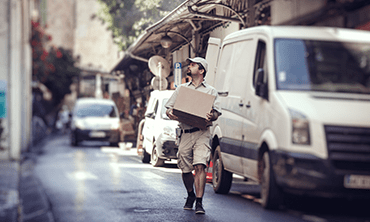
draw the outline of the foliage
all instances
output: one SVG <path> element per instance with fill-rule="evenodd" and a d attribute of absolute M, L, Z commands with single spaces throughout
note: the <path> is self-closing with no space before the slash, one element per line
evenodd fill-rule
<path fill-rule="evenodd" d="M 45 44 L 53 38 L 49 35 L 45 34 L 43 27 L 37 22 L 32 22 L 32 36 L 31 40 L 32 54 L 32 75 L 33 81 L 38 81 L 42 83 L 52 92 L 53 98 L 53 103 L 58 104 L 61 102 L 65 95 L 70 93 L 70 86 L 73 82 L 73 78 L 79 74 L 80 70 L 74 66 L 75 61 L 73 58 L 72 53 L 68 50 L 61 48 L 52 47 L 48 50 L 45 49 Z"/>
<path fill-rule="evenodd" d="M 123 50 L 127 49 L 137 38 L 141 34 L 143 33 L 146 28 L 158 21 L 182 3 L 182 0 L 99 0 L 101 7 L 97 16 L 103 23 L 107 23 L 108 29 L 112 31 L 112 36 L 116 44 Z"/>

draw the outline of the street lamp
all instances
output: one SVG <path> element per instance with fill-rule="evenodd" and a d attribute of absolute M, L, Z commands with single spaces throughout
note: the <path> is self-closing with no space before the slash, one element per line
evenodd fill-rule
<path fill-rule="evenodd" d="M 162 37 L 160 42 L 163 48 L 168 48 L 172 45 L 172 41 L 171 37 L 170 37 L 167 35 L 166 35 Z"/>

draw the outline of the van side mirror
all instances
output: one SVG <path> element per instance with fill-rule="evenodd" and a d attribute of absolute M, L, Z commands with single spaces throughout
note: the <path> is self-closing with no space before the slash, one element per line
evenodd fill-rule
<path fill-rule="evenodd" d="M 145 116 L 145 117 L 154 119 L 155 117 L 155 113 L 153 112 L 149 113 L 148 112 Z"/>
<path fill-rule="evenodd" d="M 267 100 L 268 100 L 268 87 L 267 82 L 264 82 L 265 76 L 264 70 L 261 68 L 260 67 L 257 71 L 256 89 L 256 95 L 261 97 Z"/>

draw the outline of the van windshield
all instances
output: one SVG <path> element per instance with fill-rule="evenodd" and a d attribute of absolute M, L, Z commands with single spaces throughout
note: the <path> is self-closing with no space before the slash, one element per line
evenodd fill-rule
<path fill-rule="evenodd" d="M 322 91 L 352 93 L 370 94 L 370 43 L 355 43 L 305 40 L 289 39 L 275 39 L 275 45 L 276 82 L 278 90 L 293 90 Z"/>
<path fill-rule="evenodd" d="M 103 116 L 112 117 L 116 117 L 118 116 L 114 107 L 115 106 L 109 105 L 97 104 L 93 103 L 95 104 L 85 104 L 78 107 L 76 115 L 81 118 L 88 117 L 105 117 Z"/>
<path fill-rule="evenodd" d="M 170 120 L 166 113 L 167 107 L 166 109 L 165 105 L 169 99 L 170 98 L 164 98 L 162 102 L 161 114 L 162 118 L 166 120 Z"/>

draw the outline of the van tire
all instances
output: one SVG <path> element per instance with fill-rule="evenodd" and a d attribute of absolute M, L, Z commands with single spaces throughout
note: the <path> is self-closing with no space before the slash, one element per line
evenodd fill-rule
<path fill-rule="evenodd" d="M 265 151 L 263 155 L 261 165 L 262 169 L 261 182 L 261 205 L 266 209 L 278 209 L 280 205 L 284 202 L 284 195 L 282 191 L 277 185 L 273 171 L 270 156 L 268 151 Z"/>
<path fill-rule="evenodd" d="M 154 144 L 152 153 L 151 158 L 151 164 L 155 167 L 159 167 L 164 165 L 164 160 L 159 158 L 158 149 L 156 148 L 156 144 L 155 146 Z"/>
<path fill-rule="evenodd" d="M 218 145 L 214 153 L 213 157 L 212 182 L 215 193 L 223 194 L 227 194 L 230 190 L 232 183 L 232 173 L 225 170 L 222 162 L 220 146 Z"/>
<path fill-rule="evenodd" d="M 147 153 L 144 147 L 142 150 L 141 159 L 143 164 L 144 163 L 150 163 L 150 154 Z"/>
<path fill-rule="evenodd" d="M 75 132 L 72 132 L 71 135 L 71 145 L 74 146 L 74 147 L 79 145 L 79 140 L 78 142 L 77 136 Z"/>

